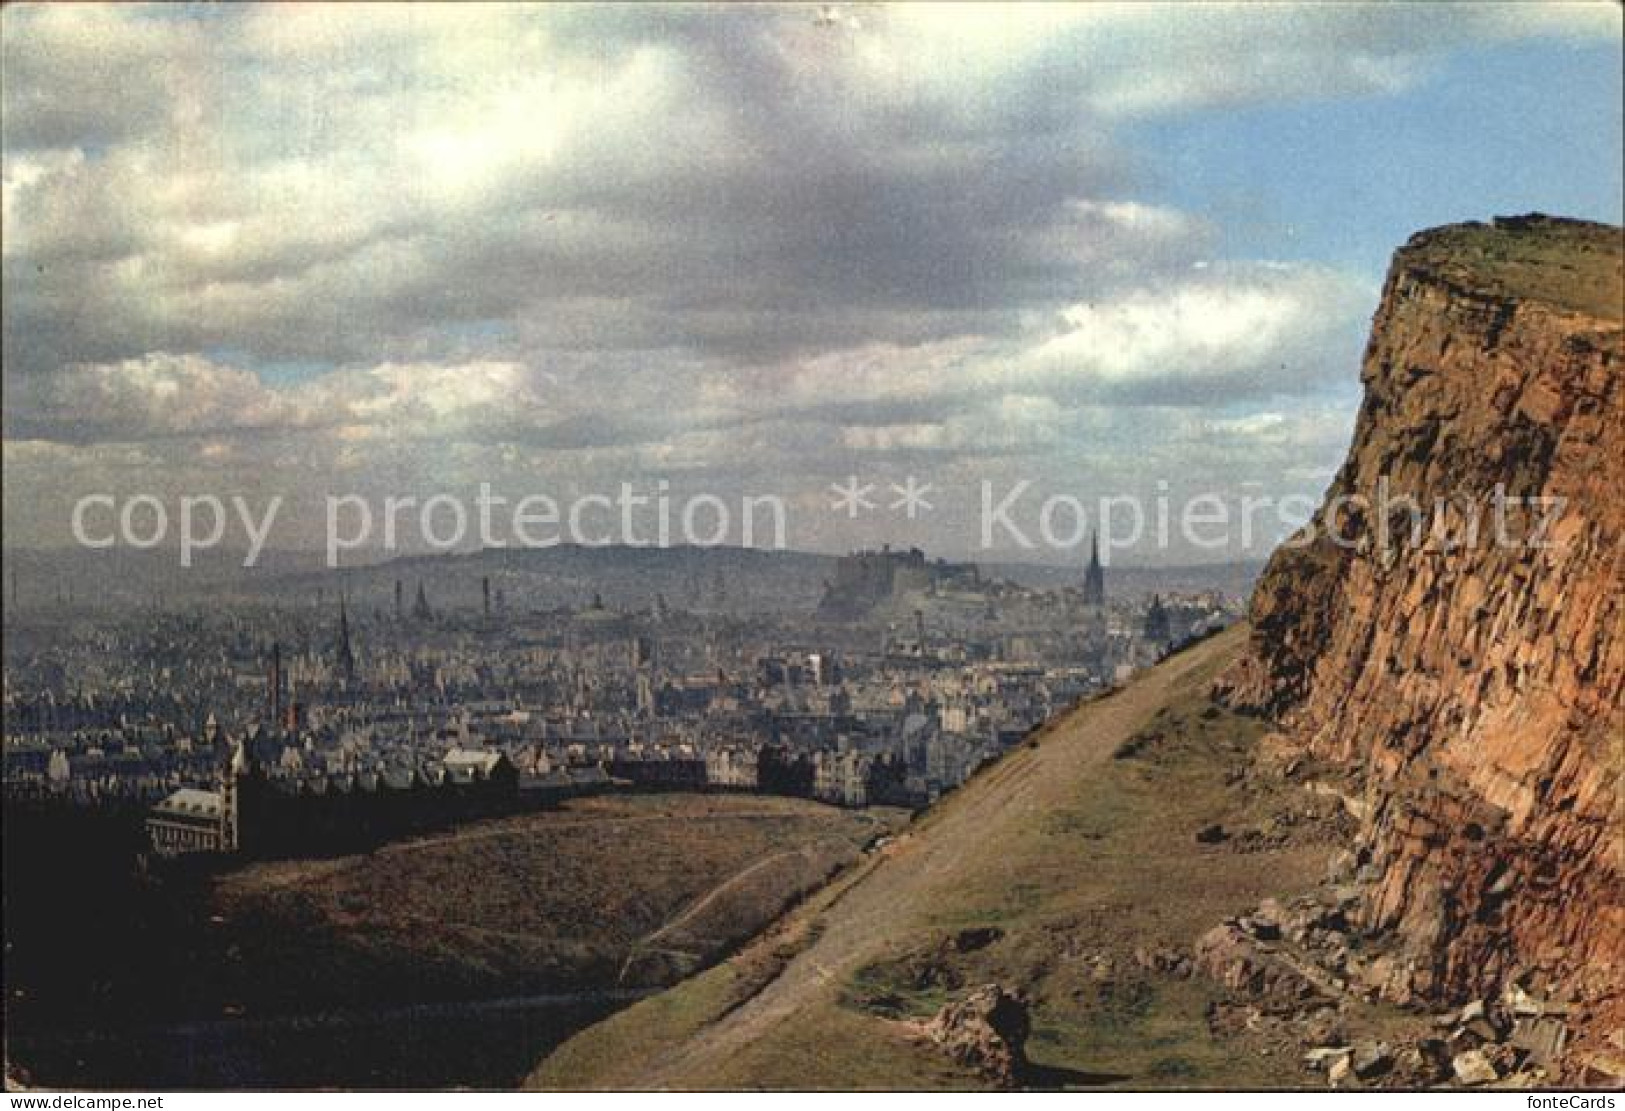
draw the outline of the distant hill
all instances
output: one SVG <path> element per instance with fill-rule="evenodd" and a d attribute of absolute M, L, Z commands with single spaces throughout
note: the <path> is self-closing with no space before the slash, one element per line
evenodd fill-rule
<path fill-rule="evenodd" d="M 482 579 L 489 578 L 493 594 L 500 591 L 511 609 L 522 611 L 586 605 L 596 595 L 613 608 L 647 609 L 662 595 L 673 608 L 740 613 L 812 613 L 833 573 L 838 557 L 815 553 L 722 547 L 561 547 L 488 549 L 467 553 L 411 555 L 339 570 L 325 568 L 320 552 L 265 551 L 254 568 L 243 568 L 244 553 L 223 548 L 196 552 L 192 568 L 181 568 L 174 550 L 4 549 L 5 587 L 8 606 L 15 572 L 21 611 L 49 609 L 66 600 L 89 610 L 213 600 L 292 604 L 313 603 L 319 591 L 331 600 L 341 589 L 359 608 L 392 607 L 395 581 L 400 579 L 409 605 L 421 581 L 434 607 L 471 610 L 482 604 Z M 1218 590 L 1237 598 L 1248 593 L 1262 563 L 1224 563 L 1172 568 L 1111 567 L 1107 573 L 1108 593 L 1126 599 L 1156 592 Z M 995 562 L 981 567 L 983 576 L 1046 590 L 1075 585 L 1081 574 L 1068 567 Z"/>

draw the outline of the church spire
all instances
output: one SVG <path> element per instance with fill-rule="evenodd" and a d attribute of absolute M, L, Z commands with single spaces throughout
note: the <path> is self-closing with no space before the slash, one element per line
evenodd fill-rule
<path fill-rule="evenodd" d="M 1090 559 L 1085 573 L 1083 589 L 1083 600 L 1086 605 L 1100 607 L 1105 606 L 1105 592 L 1103 568 L 1099 558 L 1098 531 L 1091 531 Z"/>

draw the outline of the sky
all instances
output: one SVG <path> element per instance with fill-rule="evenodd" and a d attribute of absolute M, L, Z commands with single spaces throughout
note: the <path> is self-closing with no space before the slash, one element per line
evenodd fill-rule
<path fill-rule="evenodd" d="M 1317 497 L 1344 455 L 1359 399 L 1358 360 L 1391 251 L 1422 227 L 1534 210 L 1621 222 L 1621 7 L 1616 4 L 1185 5 L 283 6 L 7 5 L 0 13 L 3 48 L 4 537 L 8 545 L 66 545 L 78 499 L 202 496 L 287 499 L 271 547 L 322 547 L 327 497 L 471 497 L 482 482 L 513 500 L 662 489 L 674 500 L 776 496 L 788 506 L 789 546 L 828 551 L 892 541 L 946 554 L 1066 562 L 1080 557 L 1083 530 L 1061 526 L 1026 549 L 1008 529 L 982 536 L 985 502 L 1024 488 L 1010 515 L 1031 540 L 1046 496 L 1068 496 L 1092 512 L 1102 497 Z M 1147 563 L 1262 553 L 1276 537 L 1267 529 L 1218 551 L 1175 542 Z M 911 518 L 891 488 L 911 477 L 932 490 Z M 835 506 L 833 484 L 870 485 L 873 507 Z"/>

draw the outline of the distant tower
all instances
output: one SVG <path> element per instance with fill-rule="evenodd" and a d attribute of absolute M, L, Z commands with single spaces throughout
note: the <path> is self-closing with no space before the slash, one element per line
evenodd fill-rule
<path fill-rule="evenodd" d="M 398 578 L 394 582 L 394 614 L 397 622 L 403 621 L 404 616 L 403 591 L 403 581 Z"/>
<path fill-rule="evenodd" d="M 345 600 L 341 595 L 339 635 L 336 649 L 335 668 L 340 677 L 347 681 L 351 681 L 355 678 L 356 664 L 351 641 Z"/>
<path fill-rule="evenodd" d="M 1090 559 L 1085 573 L 1083 589 L 1083 599 L 1085 606 L 1104 607 L 1106 601 L 1103 568 L 1099 560 L 1098 541 L 1098 534 L 1092 531 Z"/>
<path fill-rule="evenodd" d="M 268 708 L 270 729 L 280 728 L 282 718 L 283 696 L 283 672 L 280 642 L 273 642 L 272 654 L 268 679 Z"/>
<path fill-rule="evenodd" d="M 423 584 L 421 579 L 417 586 L 416 599 L 414 605 L 413 616 L 417 621 L 427 622 L 432 620 L 433 614 L 428 602 Z"/>

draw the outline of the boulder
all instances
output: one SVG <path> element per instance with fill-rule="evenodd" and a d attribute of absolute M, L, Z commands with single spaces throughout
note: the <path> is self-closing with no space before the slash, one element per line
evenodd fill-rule
<path fill-rule="evenodd" d="M 1212 928 L 1198 940 L 1194 955 L 1195 967 L 1204 974 L 1233 990 L 1261 997 L 1276 1009 L 1301 1009 L 1301 1004 L 1320 997 L 1318 988 L 1297 969 L 1277 955 L 1263 948 L 1235 922 L 1228 922 Z"/>
<path fill-rule="evenodd" d="M 1025 1043 L 1030 1031 L 1030 1017 L 1026 1000 L 997 984 L 988 984 L 974 990 L 961 1000 L 945 1005 L 925 1027 L 925 1033 L 957 1063 L 1001 1087 L 1015 1087 L 1026 1068 Z"/>

